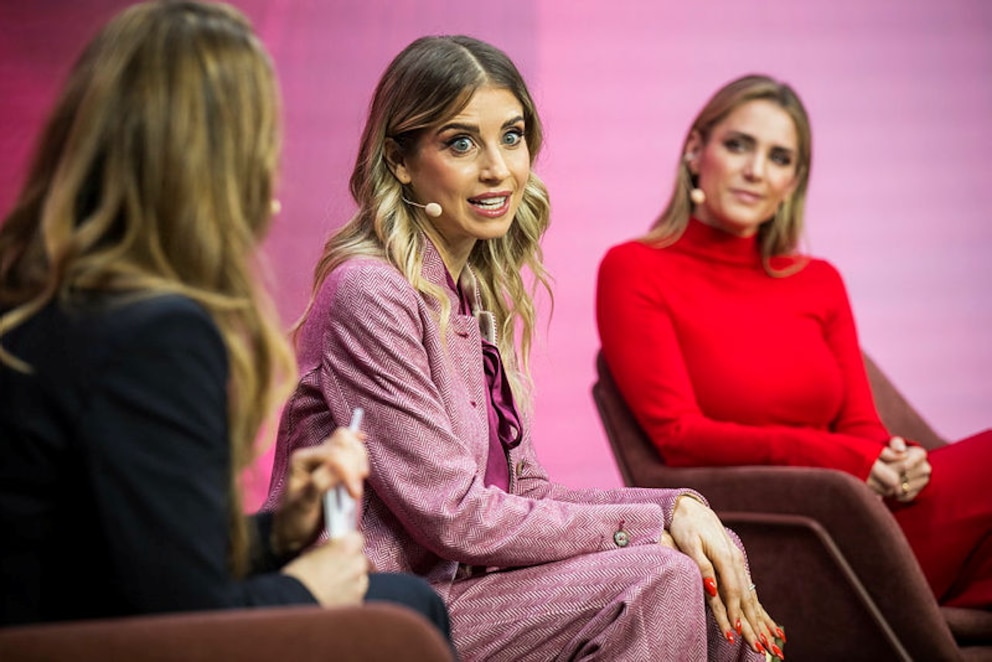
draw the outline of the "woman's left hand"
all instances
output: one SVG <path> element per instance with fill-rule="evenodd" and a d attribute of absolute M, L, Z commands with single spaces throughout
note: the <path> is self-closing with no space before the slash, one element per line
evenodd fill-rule
<path fill-rule="evenodd" d="M 913 501 L 929 482 L 932 468 L 928 461 L 928 453 L 926 449 L 917 445 L 909 445 L 900 437 L 893 437 L 890 441 L 889 447 L 899 452 L 900 456 L 897 460 L 890 463 L 891 468 L 899 473 L 900 483 L 893 496 L 899 501 L 906 502 Z"/>
<path fill-rule="evenodd" d="M 363 442 L 365 434 L 338 427 L 333 434 L 320 445 L 297 450 L 291 457 L 286 487 L 279 510 L 274 514 L 272 538 L 272 549 L 280 555 L 297 553 L 316 540 L 322 528 L 323 494 L 339 483 L 343 483 L 351 496 L 358 502 L 362 498 L 363 482 L 369 471 L 367 452 Z"/>
<path fill-rule="evenodd" d="M 690 557 L 699 565 L 710 607 L 718 623 L 728 640 L 734 641 L 735 636 L 743 636 L 751 648 L 759 652 L 770 652 L 782 658 L 781 651 L 774 641 L 775 635 L 784 640 L 783 631 L 767 613 L 758 600 L 746 566 L 744 554 L 729 536 L 721 521 L 713 511 L 695 498 L 684 496 L 678 499 L 673 515 L 670 531 L 677 548 Z"/>

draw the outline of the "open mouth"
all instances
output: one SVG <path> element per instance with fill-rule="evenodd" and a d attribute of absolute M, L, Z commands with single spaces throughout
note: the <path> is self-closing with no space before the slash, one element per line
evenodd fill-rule
<path fill-rule="evenodd" d="M 495 217 L 503 215 L 509 209 L 510 199 L 509 195 L 488 195 L 469 199 L 468 202 L 481 213 L 487 216 Z"/>
<path fill-rule="evenodd" d="M 470 204 L 485 210 L 495 210 L 505 206 L 508 200 L 508 196 L 498 196 L 500 197 L 478 198 L 469 199 Z"/>

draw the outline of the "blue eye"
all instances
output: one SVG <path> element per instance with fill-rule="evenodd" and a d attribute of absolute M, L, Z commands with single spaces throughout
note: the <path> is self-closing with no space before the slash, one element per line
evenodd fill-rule
<path fill-rule="evenodd" d="M 730 138 L 724 142 L 724 146 L 731 152 L 738 152 L 743 151 L 744 147 L 744 142 L 739 139 L 735 138 Z"/>
<path fill-rule="evenodd" d="M 791 165 L 792 161 L 790 155 L 777 151 L 772 153 L 771 157 L 772 161 L 779 165 L 783 166 L 787 166 Z"/>
<path fill-rule="evenodd" d="M 503 143 L 508 146 L 515 146 L 523 142 L 524 138 L 522 131 L 515 129 L 504 134 L 503 139 Z"/>
<path fill-rule="evenodd" d="M 453 151 L 460 154 L 465 153 L 472 149 L 473 143 L 471 139 L 465 136 L 458 136 L 449 141 L 448 145 Z"/>

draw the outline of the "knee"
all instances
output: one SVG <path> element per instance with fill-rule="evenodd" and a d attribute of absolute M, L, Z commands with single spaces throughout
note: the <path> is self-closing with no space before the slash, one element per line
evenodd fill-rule
<path fill-rule="evenodd" d="M 655 549 L 652 549 L 644 555 L 645 566 L 643 575 L 650 586 L 649 591 L 654 594 L 660 591 L 688 604 L 703 604 L 701 572 L 697 564 L 689 556 L 679 551 L 659 546 Z"/>

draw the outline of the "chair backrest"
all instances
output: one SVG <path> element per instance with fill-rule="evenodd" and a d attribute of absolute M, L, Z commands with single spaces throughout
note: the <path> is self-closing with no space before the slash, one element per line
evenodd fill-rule
<path fill-rule="evenodd" d="M 593 387 L 593 395 L 624 482 L 628 485 L 661 485 L 658 480 L 671 481 L 671 474 L 659 470 L 659 465 L 664 465 L 664 459 L 639 425 L 622 396 L 600 351 L 596 358 L 598 380 Z M 890 433 L 918 442 L 929 450 L 947 444 L 912 406 L 867 354 L 863 354 L 867 374 L 879 416 Z"/>
<path fill-rule="evenodd" d="M 917 442 L 929 449 L 939 448 L 947 443 L 941 436 L 937 434 L 927 422 L 905 398 L 871 358 L 864 352 L 863 357 L 868 378 L 877 410 L 882 421 L 891 434 L 900 436 Z"/>

